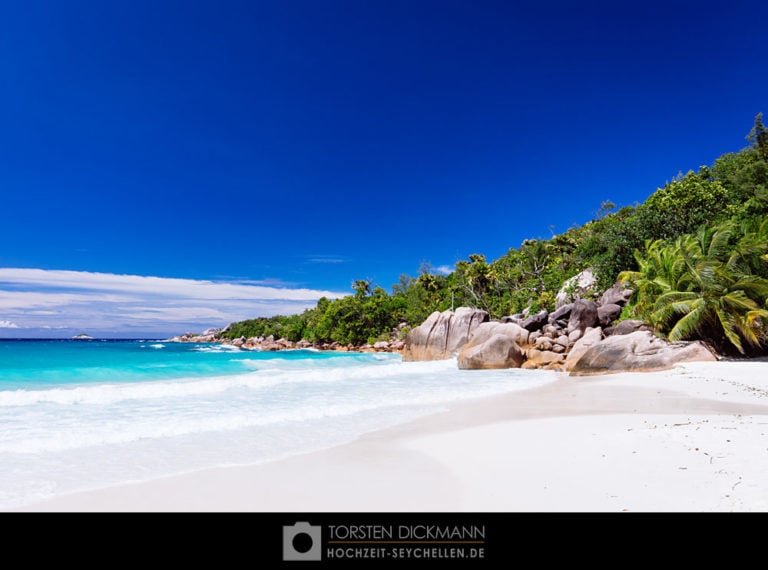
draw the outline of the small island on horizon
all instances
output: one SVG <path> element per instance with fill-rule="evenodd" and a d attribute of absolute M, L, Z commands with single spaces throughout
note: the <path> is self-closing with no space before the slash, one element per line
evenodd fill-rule
<path fill-rule="evenodd" d="M 92 340 L 94 337 L 85 333 L 81 333 L 71 337 L 71 340 Z"/>

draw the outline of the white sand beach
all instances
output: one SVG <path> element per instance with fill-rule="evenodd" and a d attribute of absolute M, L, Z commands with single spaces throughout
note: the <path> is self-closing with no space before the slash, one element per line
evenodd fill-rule
<path fill-rule="evenodd" d="M 768 510 L 768 362 L 688 363 L 670 371 L 561 379 L 542 387 L 490 398 L 456 402 L 448 411 L 364 436 L 350 444 L 260 465 L 220 468 L 59 497 L 24 508 L 35 511 L 759 511 Z"/>

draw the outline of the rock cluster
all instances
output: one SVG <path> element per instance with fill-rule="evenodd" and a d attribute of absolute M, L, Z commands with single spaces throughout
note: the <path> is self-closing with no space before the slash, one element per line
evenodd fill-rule
<path fill-rule="evenodd" d="M 640 370 L 655 370 L 672 367 L 676 362 L 717 359 L 703 343 L 669 343 L 654 336 L 648 327 L 640 321 L 626 320 L 614 325 L 633 292 L 617 284 L 600 295 L 592 295 L 595 300 L 576 297 L 574 301 L 559 305 L 554 312 L 541 311 L 534 314 L 515 314 L 490 323 L 486 312 L 464 307 L 454 311 L 435 312 L 421 325 L 410 332 L 405 343 L 404 360 L 434 360 L 457 356 L 459 369 L 538 368 L 572 372 L 577 375 Z M 581 273 L 574 282 L 577 289 L 590 282 Z"/>
<path fill-rule="evenodd" d="M 350 344 L 344 345 L 337 342 L 329 343 L 315 343 L 305 340 L 294 342 L 284 338 L 276 339 L 272 335 L 265 337 L 241 337 L 233 339 L 223 339 L 217 336 L 229 328 L 224 329 L 209 329 L 200 334 L 188 333 L 167 339 L 168 342 L 203 343 L 216 343 L 246 350 L 265 351 L 274 351 L 302 349 L 310 349 L 327 351 L 350 352 L 401 352 L 405 347 L 405 342 L 400 337 L 407 324 L 403 322 L 393 330 L 390 341 L 379 341 L 373 344 L 358 346 Z"/>
<path fill-rule="evenodd" d="M 205 343 L 220 342 L 217 336 L 212 334 L 206 334 L 184 333 L 186 334 L 165 339 L 165 342 L 182 342 L 201 343 Z"/>

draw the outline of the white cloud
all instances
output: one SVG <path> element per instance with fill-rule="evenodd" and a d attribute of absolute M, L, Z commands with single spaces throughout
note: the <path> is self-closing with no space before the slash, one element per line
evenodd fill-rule
<path fill-rule="evenodd" d="M 260 285 L 272 287 L 285 288 L 295 287 L 298 283 L 283 280 L 279 278 L 265 278 L 267 279 L 255 280 L 238 279 L 226 280 L 230 283 L 244 285 Z"/>
<path fill-rule="evenodd" d="M 437 267 L 436 266 L 435 271 L 438 273 L 444 275 L 448 275 L 453 272 L 453 268 L 447 265 L 441 265 Z"/>
<path fill-rule="evenodd" d="M 326 264 L 337 264 L 344 263 L 347 261 L 341 258 L 335 257 L 314 257 L 307 260 L 309 263 Z"/>
<path fill-rule="evenodd" d="M 135 298 L 130 296 L 107 294 L 60 293 L 54 292 L 36 291 L 0 290 L 0 309 L 7 311 L 17 309 L 27 309 L 52 308 L 66 305 L 87 304 L 96 300 L 113 303 L 128 302 Z M 40 314 L 39 310 L 30 311 L 26 314 Z M 42 313 L 50 313 L 54 311 L 47 310 Z"/>
<path fill-rule="evenodd" d="M 101 273 L 54 270 L 0 268 L 0 283 L 17 284 L 28 286 L 54 287 L 59 289 L 94 290 L 138 294 L 164 294 L 179 297 L 192 297 L 202 299 L 272 299 L 305 300 L 317 299 L 321 296 L 337 296 L 337 293 L 300 288 L 294 289 L 247 285 L 212 281 Z"/>
<path fill-rule="evenodd" d="M 8 320 L 0 320 L 0 328 L 4 328 L 9 329 L 14 328 L 19 328 L 18 325 Z"/>
<path fill-rule="evenodd" d="M 0 323 L 24 322 L 25 328 L 74 328 L 86 330 L 122 331 L 131 330 L 155 331 L 198 330 L 252 317 L 299 312 L 313 306 L 320 297 L 340 297 L 344 293 L 304 288 L 282 288 L 236 282 L 230 283 L 213 281 L 56 270 L 0 268 L 0 309 L 9 320 Z"/>
<path fill-rule="evenodd" d="M 313 264 L 339 264 L 346 263 L 350 261 L 348 257 L 341 255 L 330 253 L 317 253 L 304 256 L 304 263 Z"/>

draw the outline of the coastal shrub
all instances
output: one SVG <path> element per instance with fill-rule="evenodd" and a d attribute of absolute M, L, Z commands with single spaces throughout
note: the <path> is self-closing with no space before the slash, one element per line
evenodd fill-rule
<path fill-rule="evenodd" d="M 699 174 L 691 172 L 659 189 L 647 199 L 645 203 L 638 208 L 638 222 L 645 239 L 662 239 L 671 238 L 694 231 L 703 224 L 712 222 L 728 211 L 727 192 L 719 181 L 708 179 L 708 171 L 705 167 Z"/>
<path fill-rule="evenodd" d="M 636 308 L 636 304 L 630 303 L 623 307 L 621 312 L 619 316 L 613 324 L 617 324 L 620 322 L 627 320 L 631 320 L 636 318 L 635 314 Z"/>

